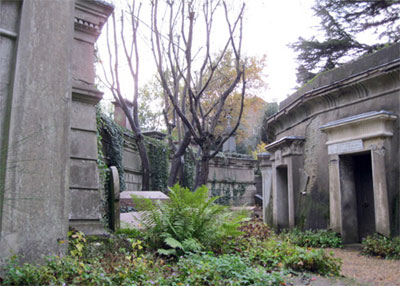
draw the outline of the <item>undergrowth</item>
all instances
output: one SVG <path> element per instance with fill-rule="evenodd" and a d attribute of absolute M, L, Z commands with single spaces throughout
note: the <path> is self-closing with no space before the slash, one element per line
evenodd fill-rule
<path fill-rule="evenodd" d="M 288 240 L 276 235 L 269 227 L 259 220 L 245 220 L 228 212 L 225 207 L 214 204 L 215 198 L 208 198 L 208 189 L 204 187 L 192 192 L 188 189 L 175 186 L 170 193 L 171 199 L 168 203 L 157 204 L 144 200 L 142 206 L 149 211 L 148 224 L 146 230 L 136 230 L 124 229 L 108 237 L 86 237 L 83 233 L 73 230 L 69 232 L 69 254 L 64 257 L 53 256 L 47 258 L 42 265 L 28 264 L 19 265 L 17 257 L 12 257 L 0 272 L 4 274 L 0 279 L 0 285 L 67 285 L 73 286 L 110 285 L 159 285 L 163 286 L 194 285 L 284 285 L 285 274 L 296 272 L 311 272 L 323 275 L 339 275 L 341 261 L 328 255 L 321 249 L 309 249 L 295 245 Z"/>
<path fill-rule="evenodd" d="M 362 241 L 362 253 L 366 255 L 374 256 L 378 256 L 383 258 L 394 259 L 400 259 L 400 237 L 390 238 L 384 236 L 379 234 L 375 234 L 368 237 Z"/>

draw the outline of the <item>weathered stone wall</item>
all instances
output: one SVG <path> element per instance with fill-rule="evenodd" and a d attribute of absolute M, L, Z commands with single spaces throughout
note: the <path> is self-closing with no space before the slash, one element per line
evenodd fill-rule
<path fill-rule="evenodd" d="M 52 0 L 32 0 L 22 2 L 20 22 L 7 27 L 6 23 L 10 20 L 11 15 L 4 6 L 5 2 L 0 1 L 0 16 L 1 28 L 8 28 L 18 35 L 17 51 L 14 58 L 8 53 L 3 53 L 3 39 L 0 43 L 0 67 L 2 76 L 8 77 L 8 87 L 5 93 L 3 88 L 1 93 L 1 136 L 2 142 L 0 191 L 2 198 L 0 202 L 1 223 L 0 238 L 0 255 L 3 259 L 12 254 L 25 254 L 25 259 L 32 260 L 50 253 L 56 254 L 64 251 L 66 246 L 58 243 L 56 239 L 65 239 L 67 234 L 69 205 L 68 179 L 69 175 L 69 140 L 71 108 L 70 102 L 71 86 L 71 62 L 74 1 Z M 3 63 L 9 65 L 4 74 Z"/>
<path fill-rule="evenodd" d="M 100 33 L 102 27 L 112 10 L 110 6 L 98 1 L 76 0 L 74 14 L 74 27 L 72 61 L 72 109 L 70 141 L 70 184 L 71 206 L 69 216 L 71 226 L 82 231 L 87 234 L 105 234 L 105 229 L 101 220 L 103 211 L 102 206 L 102 200 L 97 163 L 96 110 L 95 106 L 103 96 L 95 87 L 94 54 L 94 45 Z"/>
<path fill-rule="evenodd" d="M 12 254 L 23 255 L 24 260 L 36 260 L 46 255 L 63 253 L 67 245 L 57 242 L 66 239 L 68 226 L 73 225 L 88 233 L 104 232 L 103 226 L 100 222 L 100 207 L 97 164 L 96 119 L 94 104 L 101 98 L 99 93 L 94 87 L 94 54 L 93 45 L 100 31 L 102 25 L 113 8 L 101 1 L 91 0 L 66 1 L 62 0 L 31 0 L 27 1 L 0 1 L 0 170 L 0 256 L 3 260 Z"/>
<path fill-rule="evenodd" d="M 231 190 L 232 204 L 237 205 L 247 205 L 251 206 L 254 205 L 254 195 L 256 194 L 255 177 L 255 172 L 257 165 L 257 161 L 251 158 L 218 157 L 211 160 L 208 181 L 208 186 L 212 192 L 214 188 L 220 190 L 227 189 Z M 222 193 L 215 193 L 215 195 L 221 196 L 225 195 Z M 233 198 L 237 197 L 237 199 Z"/>
<path fill-rule="evenodd" d="M 296 205 L 296 224 L 308 228 L 328 228 L 330 221 L 329 204 L 330 200 L 329 193 L 330 184 L 329 177 L 329 167 L 331 163 L 327 149 L 327 135 L 319 128 L 329 122 L 367 112 L 385 110 L 400 116 L 400 45 L 398 44 L 367 57 L 321 75 L 309 85 L 298 91 L 291 97 L 281 103 L 279 112 L 268 120 L 269 132 L 275 134 L 277 140 L 286 136 L 305 136 L 303 155 L 303 166 L 300 171 L 301 181 L 306 182 L 304 193 L 299 195 Z M 393 126 L 393 136 L 385 137 L 385 165 L 391 227 L 393 233 L 399 233 L 399 192 L 400 188 L 399 175 L 400 149 L 399 135 L 400 121 L 398 117 Z"/>

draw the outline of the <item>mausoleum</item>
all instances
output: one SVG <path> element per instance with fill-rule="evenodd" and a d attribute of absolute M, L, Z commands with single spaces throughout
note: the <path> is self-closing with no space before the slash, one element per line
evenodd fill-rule
<path fill-rule="evenodd" d="M 296 226 L 304 228 L 329 228 L 341 233 L 345 242 L 359 242 L 363 237 L 376 232 L 386 235 L 398 235 L 400 231 L 400 144 L 399 140 L 400 112 L 400 43 L 378 51 L 378 52 L 319 75 L 292 95 L 280 103 L 280 111 L 267 120 L 268 138 L 272 138 L 266 148 L 267 154 L 263 155 L 264 207 L 264 216 L 278 228 L 292 228 Z"/>

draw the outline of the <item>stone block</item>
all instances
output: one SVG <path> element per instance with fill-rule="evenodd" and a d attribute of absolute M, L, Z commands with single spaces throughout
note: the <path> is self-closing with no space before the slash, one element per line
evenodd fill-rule
<path fill-rule="evenodd" d="M 81 129 L 96 132 L 97 128 L 96 124 L 96 120 L 94 120 L 96 117 L 96 110 L 94 106 L 92 104 L 75 101 L 72 102 L 71 126 L 71 128 Z"/>
<path fill-rule="evenodd" d="M 76 188 L 81 189 L 90 189 L 97 190 L 99 186 L 99 180 L 97 162 L 95 161 L 91 161 L 75 159 L 70 159 L 70 188 L 72 189 Z"/>
<path fill-rule="evenodd" d="M 71 132 L 71 137 L 70 154 L 72 158 L 86 159 L 91 160 L 97 160 L 97 138 L 95 133 L 91 132 L 87 132 L 73 129 Z"/>
<path fill-rule="evenodd" d="M 78 79 L 83 82 L 94 86 L 94 81 L 95 75 L 94 66 L 92 63 L 94 63 L 94 49 L 92 44 L 82 41 L 75 40 L 73 46 L 73 53 L 72 70 L 74 79 Z M 88 64 L 89 61 L 91 64 Z"/>
<path fill-rule="evenodd" d="M 142 169 L 140 157 L 138 153 L 137 152 L 133 152 L 125 148 L 123 154 L 123 163 L 124 169 L 127 169 L 131 171 L 141 172 Z"/>
<path fill-rule="evenodd" d="M 83 220 L 96 219 L 100 219 L 101 215 L 101 205 L 100 192 L 93 190 L 83 190 L 71 189 L 70 191 L 71 203 L 71 207 L 69 217 L 70 220 L 78 219 Z"/>

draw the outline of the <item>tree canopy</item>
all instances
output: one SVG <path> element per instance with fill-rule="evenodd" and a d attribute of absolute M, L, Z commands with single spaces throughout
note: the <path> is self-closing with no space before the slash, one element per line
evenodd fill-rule
<path fill-rule="evenodd" d="M 298 53 L 298 59 L 299 65 L 297 69 L 297 79 L 298 83 L 304 83 L 313 78 L 316 74 L 336 67 L 348 61 L 353 58 L 358 57 L 364 54 L 373 52 L 388 44 L 396 42 L 400 40 L 400 1 L 396 0 L 381 0 L 377 1 L 365 0 L 356 1 L 350 0 L 320 0 L 315 3 L 313 9 L 317 16 L 321 19 L 321 23 L 320 27 L 324 35 L 322 39 L 315 37 L 308 39 L 300 38 L 292 46 Z"/>

